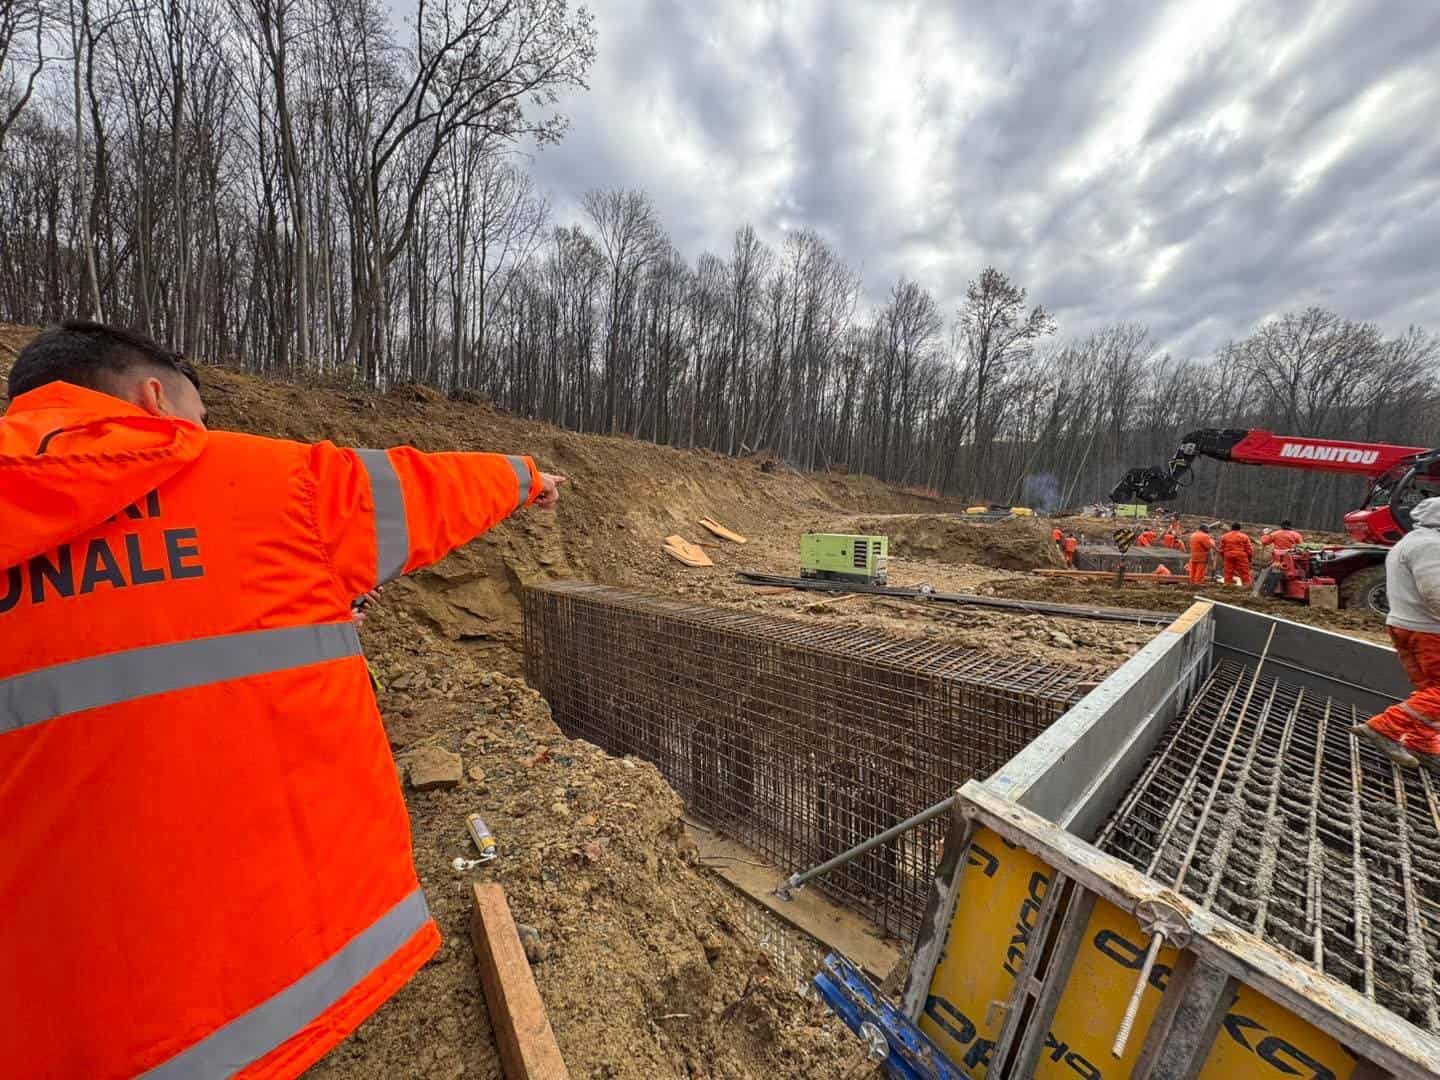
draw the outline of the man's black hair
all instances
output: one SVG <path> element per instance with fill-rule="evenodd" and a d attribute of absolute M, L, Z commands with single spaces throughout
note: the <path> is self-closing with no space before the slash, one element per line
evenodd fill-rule
<path fill-rule="evenodd" d="M 1242 527 L 1240 522 L 1232 522 L 1231 527 L 1233 531 L 1241 531 Z"/>
<path fill-rule="evenodd" d="M 44 330 L 22 349 L 9 375 L 8 394 L 11 399 L 53 382 L 62 381 L 90 389 L 109 393 L 116 378 L 140 364 L 178 372 L 199 388 L 198 372 L 179 352 L 162 346 L 144 334 L 91 321 L 68 320 Z"/>
<path fill-rule="evenodd" d="M 1287 519 L 1288 520 L 1282 520 L 1281 525 L 1281 529 L 1291 529 L 1292 525 L 1291 521 Z"/>

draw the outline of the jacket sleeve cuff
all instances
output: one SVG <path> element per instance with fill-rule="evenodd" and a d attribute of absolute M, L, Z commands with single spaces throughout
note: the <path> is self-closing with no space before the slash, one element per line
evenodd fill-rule
<path fill-rule="evenodd" d="M 516 473 L 519 486 L 519 494 L 516 509 L 521 509 L 534 503 L 543 490 L 543 482 L 539 470 L 530 456 L 515 455 L 510 458 Z"/>

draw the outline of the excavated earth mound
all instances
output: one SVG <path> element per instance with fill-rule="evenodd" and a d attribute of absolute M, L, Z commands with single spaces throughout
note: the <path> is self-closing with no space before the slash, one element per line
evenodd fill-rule
<path fill-rule="evenodd" d="M 858 1045 L 817 1001 L 801 996 L 745 932 L 745 913 L 737 896 L 701 864 L 681 825 L 681 802 L 649 763 L 610 757 L 589 743 L 563 738 L 539 695 L 518 679 L 485 671 L 405 610 L 382 604 L 363 628 L 367 654 L 386 688 L 380 697 L 410 811 L 417 869 L 445 941 L 441 954 L 309 1075 L 334 1078 L 501 1077 L 468 934 L 470 887 L 475 880 L 501 883 L 517 922 L 532 929 L 532 970 L 572 1076 L 613 1078 L 808 1076 L 836 1075 L 858 1059 Z M 416 760 L 437 750 L 459 756 L 459 783 L 418 792 L 408 778 Z M 498 840 L 497 860 L 459 872 L 452 860 L 477 855 L 464 824 L 469 813 L 480 813 Z"/>
<path fill-rule="evenodd" d="M 857 516 L 850 522 L 855 532 L 888 535 L 890 554 L 931 560 L 948 564 L 964 564 L 1019 571 L 1059 565 L 1060 561 L 1050 537 L 1051 523 L 1035 517 L 1019 517 L 988 524 L 970 522 L 954 514 L 911 513 Z"/>

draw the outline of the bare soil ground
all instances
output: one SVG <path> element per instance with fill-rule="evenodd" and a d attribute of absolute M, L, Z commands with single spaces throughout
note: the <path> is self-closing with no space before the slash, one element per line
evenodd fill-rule
<path fill-rule="evenodd" d="M 311 1070 L 316 1077 L 501 1077 L 467 931 L 471 884 L 475 879 L 502 883 L 516 920 L 539 931 L 533 971 L 566 1061 L 575 1077 L 735 1077 L 832 1075 L 857 1058 L 857 1045 L 819 1003 L 802 997 L 743 931 L 746 915 L 737 896 L 701 864 L 681 825 L 681 802 L 649 763 L 610 757 L 590 744 L 561 737 L 540 697 L 520 680 L 483 671 L 458 648 L 435 640 L 408 612 L 394 606 L 378 611 L 365 630 L 366 644 L 389 687 L 380 698 L 400 768 L 421 747 L 438 746 L 461 755 L 466 777 L 457 788 L 419 792 L 406 785 L 418 871 L 445 940 L 442 952 L 349 1040 Z M 465 817 L 480 812 L 498 839 L 500 858 L 473 870 L 456 871 L 452 860 L 477 854 L 466 833 Z"/>
<path fill-rule="evenodd" d="M 536 980 L 573 1075 L 629 1078 L 839 1075 L 864 1062 L 855 1039 L 776 971 L 744 930 L 747 914 L 733 892 L 700 864 L 680 825 L 681 802 L 649 764 L 613 758 L 559 734 L 543 701 L 515 677 L 521 672 L 519 592 L 525 583 L 573 577 L 719 604 L 1071 662 L 1100 679 L 1151 638 L 1147 628 L 851 596 L 772 590 L 741 584 L 736 570 L 796 575 L 803 531 L 881 532 L 891 537 L 890 581 L 952 591 L 1167 610 L 1183 609 L 1191 594 L 1182 588 L 1036 578 L 1031 569 L 1060 565 L 1045 521 L 1028 518 L 981 526 L 949 516 L 963 506 L 896 491 L 866 476 L 800 474 L 769 457 L 737 460 L 612 437 L 575 434 L 408 385 L 380 394 L 341 385 L 291 385 L 217 369 L 204 370 L 213 426 L 301 440 L 527 453 L 570 478 L 558 513 L 527 512 L 431 568 L 389 587 L 361 634 L 384 687 L 380 704 L 402 776 L 408 755 L 429 744 L 462 754 L 466 779 L 450 790 L 419 792 L 406 785 L 418 870 L 446 941 L 441 955 L 312 1073 L 340 1077 L 496 1077 L 500 1075 L 468 938 L 468 889 L 474 879 L 502 882 L 517 920 L 540 931 Z M 696 521 L 709 515 L 749 537 L 749 544 L 709 547 L 715 567 L 691 570 L 662 555 L 660 543 L 671 532 L 710 542 Z M 1373 638 L 1379 628 L 1358 617 L 1232 597 L 1225 589 L 1223 599 Z M 499 838 L 500 859 L 460 874 L 450 861 L 471 854 L 463 820 L 481 812 Z M 32 331 L 0 325 L 0 375 Z M 1102 537 L 1115 523 L 1086 526 Z"/>

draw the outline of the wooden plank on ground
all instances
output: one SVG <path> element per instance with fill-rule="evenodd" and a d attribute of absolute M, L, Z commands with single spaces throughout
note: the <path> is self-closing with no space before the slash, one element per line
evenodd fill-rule
<path fill-rule="evenodd" d="M 569 1075 L 543 1005 L 502 887 L 489 883 L 475 883 L 470 933 L 480 972 L 484 995 L 507 1080 L 568 1080 Z"/>
<path fill-rule="evenodd" d="M 812 611 L 832 605 L 836 605 L 842 603 L 855 599 L 862 594 L 847 593 L 809 605 L 808 610 Z"/>
<path fill-rule="evenodd" d="M 734 543 L 743 544 L 748 543 L 747 538 L 729 529 L 714 519 L 706 517 L 699 519 L 699 524 L 717 537 Z"/>
<path fill-rule="evenodd" d="M 688 566 L 697 567 L 709 567 L 715 565 L 703 549 L 677 534 L 673 534 L 666 537 L 662 550 L 673 558 Z"/>

